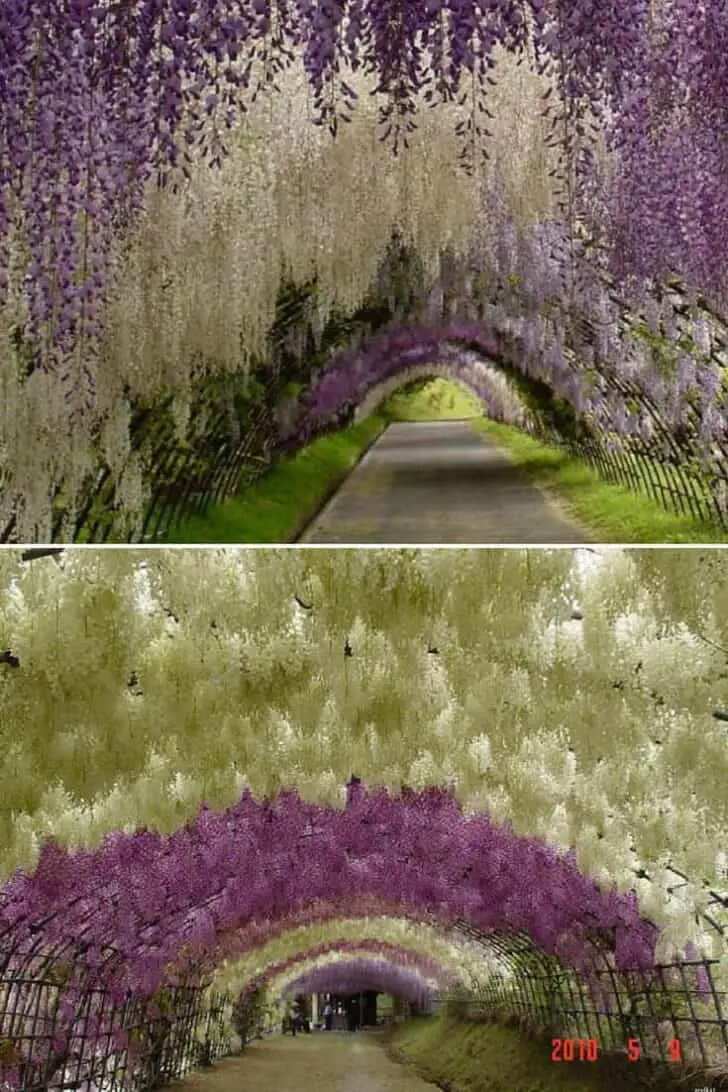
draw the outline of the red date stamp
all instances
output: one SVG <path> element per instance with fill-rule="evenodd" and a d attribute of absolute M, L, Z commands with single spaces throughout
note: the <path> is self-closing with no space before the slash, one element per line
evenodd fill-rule
<path fill-rule="evenodd" d="M 552 1043 L 552 1050 L 551 1061 L 556 1062 L 565 1062 L 582 1061 L 593 1062 L 598 1060 L 599 1052 L 598 1040 L 594 1039 L 586 1039 L 553 1038 Z M 677 1063 L 682 1062 L 682 1055 L 680 1039 L 674 1038 L 669 1041 L 668 1049 L 669 1061 Z M 637 1062 L 641 1056 L 641 1045 L 639 1039 L 633 1038 L 628 1041 L 627 1048 L 627 1057 L 630 1062 Z"/>
<path fill-rule="evenodd" d="M 552 1061 L 557 1062 L 587 1061 L 591 1062 L 598 1060 L 598 1043 L 596 1039 L 559 1039 L 552 1039 Z"/>

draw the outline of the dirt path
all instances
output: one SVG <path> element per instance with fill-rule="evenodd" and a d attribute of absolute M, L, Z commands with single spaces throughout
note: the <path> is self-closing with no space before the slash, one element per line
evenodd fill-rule
<path fill-rule="evenodd" d="M 224 1059 L 213 1067 L 177 1082 L 172 1086 L 182 1092 L 433 1092 L 435 1086 L 420 1079 L 409 1069 L 390 1060 L 379 1042 L 377 1033 L 316 1032 L 311 1035 L 300 1035 L 295 1038 L 278 1036 L 251 1044 L 240 1058 Z"/>
<path fill-rule="evenodd" d="M 511 463 L 490 438 L 478 432 L 465 420 L 390 424 L 299 539 L 303 543 L 523 543 L 574 544 L 590 541 L 589 535 L 565 516 L 554 501 L 529 481 L 525 473 Z"/>

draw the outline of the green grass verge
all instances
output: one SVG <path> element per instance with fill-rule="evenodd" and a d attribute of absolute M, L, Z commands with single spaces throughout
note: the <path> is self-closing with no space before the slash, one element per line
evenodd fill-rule
<path fill-rule="evenodd" d="M 205 516 L 181 521 L 160 541 L 184 544 L 207 543 L 282 543 L 291 541 L 324 503 L 389 422 L 472 418 L 472 426 L 492 438 L 504 453 L 535 483 L 557 499 L 566 513 L 583 526 L 596 541 L 606 543 L 728 543 L 728 534 L 717 526 L 665 512 L 648 497 L 608 483 L 579 459 L 543 443 L 514 428 L 483 419 L 480 404 L 460 387 L 443 379 L 436 379 L 423 386 L 393 395 L 377 413 L 340 432 L 319 438 L 292 457 L 279 461 L 268 474 L 236 497 L 210 508 Z"/>
<path fill-rule="evenodd" d="M 480 1022 L 458 1021 L 439 1016 L 411 1020 L 396 1026 L 388 1037 L 387 1050 L 398 1060 L 412 1063 L 421 1076 L 447 1092 L 618 1092 L 652 1087 L 656 1092 L 675 1088 L 674 1081 L 651 1078 L 642 1062 L 630 1063 L 623 1057 L 606 1059 L 601 1057 L 595 1062 L 554 1062 L 551 1058 L 551 1038 L 530 1038 L 518 1028 Z M 578 1042 L 574 1048 L 578 1058 Z"/>
<path fill-rule="evenodd" d="M 290 541 L 317 511 L 325 499 L 337 486 L 390 421 L 387 416 L 379 414 L 368 418 L 342 431 L 319 438 L 293 456 L 277 463 L 270 472 L 239 495 L 211 507 L 204 516 L 186 519 L 175 526 L 159 541 L 178 544 L 231 543 L 284 543 Z"/>
<path fill-rule="evenodd" d="M 423 388 L 393 395 L 377 413 L 340 432 L 317 439 L 294 456 L 280 461 L 270 472 L 239 495 L 211 507 L 204 516 L 185 519 L 174 526 L 160 541 L 177 544 L 222 543 L 281 543 L 291 541 L 331 494 L 371 444 L 391 421 L 409 421 L 474 418 L 483 412 L 476 399 L 456 385 L 436 378 Z"/>
<path fill-rule="evenodd" d="M 664 511 L 646 495 L 634 493 L 624 487 L 605 482 L 598 474 L 579 459 L 543 443 L 512 427 L 481 418 L 473 423 L 473 427 L 491 437 L 512 462 L 526 473 L 529 479 L 553 495 L 568 514 L 590 531 L 596 541 L 607 543 L 711 543 L 728 542 L 728 534 L 718 526 Z"/>

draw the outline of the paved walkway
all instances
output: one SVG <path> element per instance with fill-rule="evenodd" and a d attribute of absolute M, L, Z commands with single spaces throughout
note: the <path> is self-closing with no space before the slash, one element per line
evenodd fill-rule
<path fill-rule="evenodd" d="M 209 1069 L 201 1071 L 169 1086 L 183 1092 L 433 1092 L 434 1086 L 420 1079 L 407 1067 L 390 1060 L 377 1040 L 377 1033 L 320 1032 L 294 1038 L 277 1036 L 249 1045 L 242 1056 L 222 1060 Z"/>
<path fill-rule="evenodd" d="M 466 420 L 390 424 L 298 541 L 310 543 L 530 543 L 569 544 L 591 542 L 588 533 L 576 525 L 499 450 L 490 438 L 476 431 Z"/>

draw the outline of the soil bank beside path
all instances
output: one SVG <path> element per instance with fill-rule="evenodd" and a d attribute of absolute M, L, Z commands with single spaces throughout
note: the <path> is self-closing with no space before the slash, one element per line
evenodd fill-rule
<path fill-rule="evenodd" d="M 221 1060 L 212 1067 L 175 1082 L 167 1088 L 182 1092 L 433 1092 L 435 1086 L 420 1079 L 408 1067 L 396 1063 L 387 1056 L 375 1032 L 319 1032 L 295 1037 L 277 1036 L 250 1044 L 241 1056 Z"/>
<path fill-rule="evenodd" d="M 574 544 L 591 541 L 588 533 L 573 522 L 500 451 L 492 439 L 476 431 L 467 421 L 396 422 L 388 427 L 300 537 L 300 543 L 515 543 Z"/>

